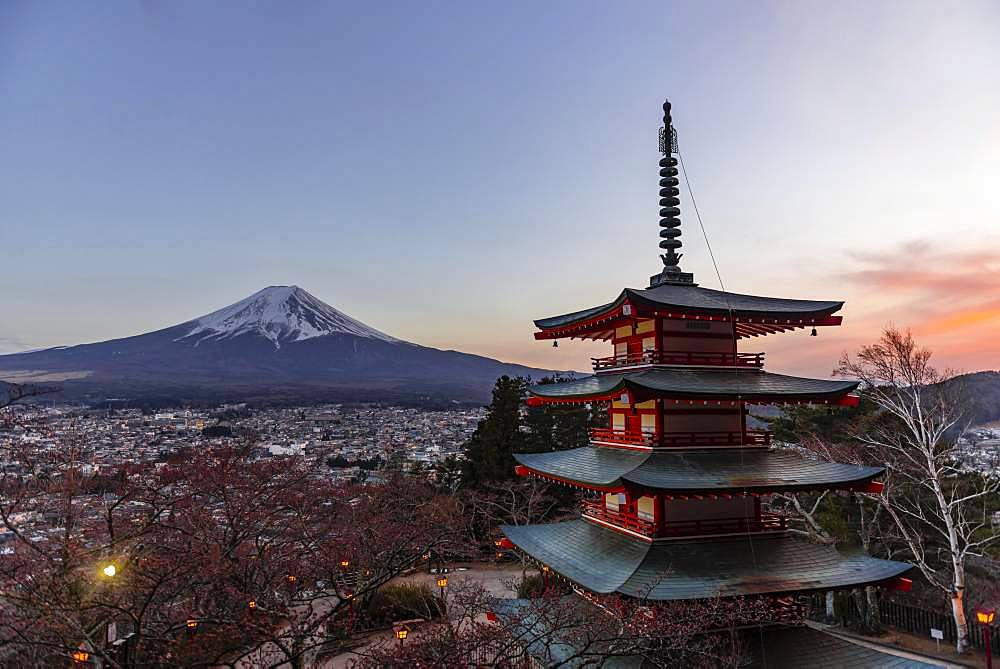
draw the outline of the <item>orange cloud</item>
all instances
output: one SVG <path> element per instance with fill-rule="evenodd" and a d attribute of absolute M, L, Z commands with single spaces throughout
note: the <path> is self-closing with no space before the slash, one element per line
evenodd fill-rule
<path fill-rule="evenodd" d="M 916 241 L 882 253 L 858 253 L 851 256 L 857 268 L 845 274 L 853 291 L 861 294 L 852 301 L 861 308 L 858 318 L 851 323 L 873 340 L 880 329 L 890 323 L 911 329 L 921 342 L 934 350 L 936 359 L 940 365 L 973 371 L 1000 367 L 1000 344 L 996 335 L 1000 322 L 1000 249 L 996 244 L 986 243 L 979 249 L 949 249 L 938 243 Z"/>

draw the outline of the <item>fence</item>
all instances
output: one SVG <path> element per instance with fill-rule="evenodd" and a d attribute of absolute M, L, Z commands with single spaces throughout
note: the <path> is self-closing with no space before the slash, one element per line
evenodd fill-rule
<path fill-rule="evenodd" d="M 918 636 L 930 638 L 930 629 L 942 630 L 944 643 L 953 644 L 957 642 L 957 627 L 951 615 L 935 611 L 930 611 L 882 597 L 879 602 L 879 618 L 882 625 Z M 969 642 L 972 647 L 979 649 L 984 647 L 984 626 L 977 622 L 974 611 L 970 611 L 966 613 L 969 632 Z M 840 616 L 845 617 L 847 623 L 863 622 L 863 616 L 854 597 L 846 597 L 846 606 L 841 607 Z M 825 614 L 825 601 L 823 596 L 817 596 L 812 599 L 811 617 L 820 617 Z M 1000 630 L 996 626 L 989 628 L 993 651 L 1000 654 Z"/>
<path fill-rule="evenodd" d="M 527 651 L 521 645 L 509 643 L 488 643 L 476 649 L 465 658 L 469 667 L 490 667 L 496 669 L 532 669 L 538 665 Z"/>

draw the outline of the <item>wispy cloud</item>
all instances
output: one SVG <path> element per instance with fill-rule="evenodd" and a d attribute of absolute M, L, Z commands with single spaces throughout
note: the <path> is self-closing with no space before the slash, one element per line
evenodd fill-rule
<path fill-rule="evenodd" d="M 1000 367 L 1000 257 L 1000 245 L 989 239 L 979 248 L 948 248 L 939 243 L 917 240 L 880 252 L 854 253 L 850 258 L 858 268 L 846 273 L 846 278 L 858 292 L 864 293 L 862 311 L 855 325 L 870 338 L 877 335 L 877 329 L 891 323 L 910 328 L 919 339 L 933 349 L 940 364 L 967 369 L 995 369 Z"/>

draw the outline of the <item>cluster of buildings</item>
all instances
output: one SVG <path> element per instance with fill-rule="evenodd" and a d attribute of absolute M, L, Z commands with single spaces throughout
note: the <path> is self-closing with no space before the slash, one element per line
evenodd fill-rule
<path fill-rule="evenodd" d="M 997 474 L 1000 470 L 1000 428 L 987 425 L 970 428 L 959 440 L 959 444 L 962 461 L 961 465 L 965 471 Z M 996 521 L 1000 524 L 1000 514 Z"/>
<path fill-rule="evenodd" d="M 302 457 L 338 476 L 348 473 L 359 466 L 373 468 L 390 461 L 431 464 L 461 450 L 483 415 L 483 409 L 436 411 L 400 407 L 327 405 L 317 407 L 252 409 L 244 405 L 226 405 L 209 409 L 182 409 L 150 413 L 136 409 L 98 410 L 72 406 L 13 406 L 0 423 L 0 450 L 27 449 L 42 452 L 75 443 L 80 448 L 86 474 L 115 469 L 123 463 L 161 462 L 185 451 L 235 443 L 252 443 L 259 457 Z"/>

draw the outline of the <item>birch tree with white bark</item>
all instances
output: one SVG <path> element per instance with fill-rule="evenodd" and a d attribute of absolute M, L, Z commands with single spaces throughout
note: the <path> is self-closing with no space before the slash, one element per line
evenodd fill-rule
<path fill-rule="evenodd" d="M 881 505 L 914 562 L 928 582 L 947 596 L 957 629 L 957 652 L 964 652 L 969 646 L 969 628 L 966 616 L 966 562 L 1000 539 L 1000 535 L 989 527 L 988 502 L 1000 489 L 1000 480 L 994 475 L 961 471 L 958 438 L 967 426 L 969 405 L 954 374 L 938 372 L 930 363 L 931 351 L 918 345 L 909 332 L 889 327 L 876 343 L 861 348 L 855 356 L 844 355 L 835 373 L 862 381 L 862 391 L 878 408 L 878 413 L 858 428 L 857 437 L 867 459 L 887 465 L 884 491 L 871 497 Z"/>

